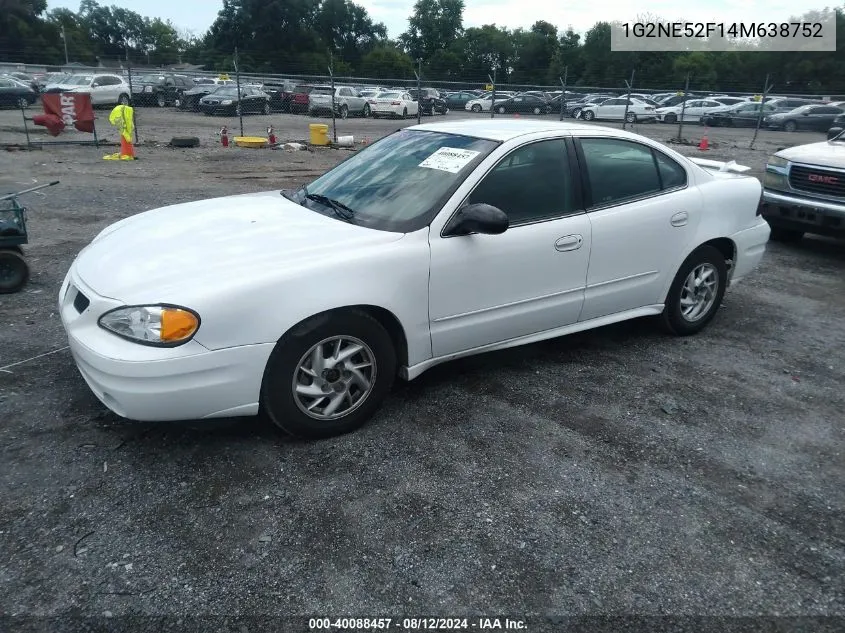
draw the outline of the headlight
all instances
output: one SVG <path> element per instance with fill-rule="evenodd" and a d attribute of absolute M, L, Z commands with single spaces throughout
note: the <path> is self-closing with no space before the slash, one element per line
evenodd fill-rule
<path fill-rule="evenodd" d="M 153 91 L 153 87 L 151 86 L 145 86 L 144 88 L 144 92 L 147 93 L 152 93 Z"/>
<path fill-rule="evenodd" d="M 101 316 L 98 322 L 101 327 L 123 338 L 142 344 L 161 347 L 172 347 L 186 343 L 194 336 L 200 325 L 199 315 L 188 308 L 168 305 L 153 305 L 149 306 L 130 306 L 114 309 Z"/>
<path fill-rule="evenodd" d="M 230 105 L 234 102 L 231 100 L 223 100 L 222 102 L 221 100 L 221 105 Z"/>
<path fill-rule="evenodd" d="M 776 168 L 780 168 L 784 169 L 788 166 L 789 162 L 788 160 L 782 157 L 775 155 L 771 155 L 767 161 L 767 169 L 770 167 Z"/>

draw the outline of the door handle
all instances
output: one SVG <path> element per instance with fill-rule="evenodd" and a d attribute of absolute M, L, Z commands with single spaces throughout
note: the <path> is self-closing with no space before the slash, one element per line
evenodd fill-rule
<path fill-rule="evenodd" d="M 680 227 L 686 225 L 688 221 L 688 214 L 685 212 L 680 212 L 672 216 L 670 220 L 671 225 L 675 227 Z"/>
<path fill-rule="evenodd" d="M 555 243 L 555 249 L 562 252 L 576 250 L 583 244 L 583 237 L 580 235 L 570 235 L 559 238 Z"/>

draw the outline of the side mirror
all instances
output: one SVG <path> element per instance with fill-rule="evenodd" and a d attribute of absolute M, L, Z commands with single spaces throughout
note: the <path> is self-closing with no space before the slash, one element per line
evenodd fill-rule
<path fill-rule="evenodd" d="M 509 219 L 506 213 L 497 207 L 483 203 L 473 203 L 460 208 L 446 228 L 445 235 L 468 235 L 473 233 L 494 235 L 504 233 L 509 228 Z"/>

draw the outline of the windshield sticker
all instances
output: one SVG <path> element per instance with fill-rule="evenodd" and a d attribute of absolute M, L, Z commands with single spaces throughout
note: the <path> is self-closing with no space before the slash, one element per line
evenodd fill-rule
<path fill-rule="evenodd" d="M 435 169 L 452 173 L 457 173 L 477 156 L 480 155 L 478 151 L 446 147 L 442 147 L 418 165 L 421 167 Z"/>

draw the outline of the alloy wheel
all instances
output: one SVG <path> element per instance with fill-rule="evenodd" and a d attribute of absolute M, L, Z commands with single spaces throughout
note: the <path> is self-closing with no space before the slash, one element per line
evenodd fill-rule
<path fill-rule="evenodd" d="M 711 263 L 702 263 L 691 271 L 685 281 L 680 294 L 680 308 L 681 314 L 685 320 L 692 323 L 699 320 L 709 313 L 717 297 L 719 286 L 719 277 L 717 269 Z"/>

